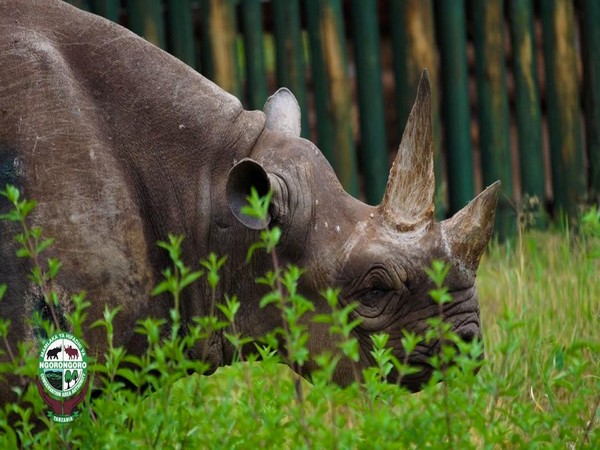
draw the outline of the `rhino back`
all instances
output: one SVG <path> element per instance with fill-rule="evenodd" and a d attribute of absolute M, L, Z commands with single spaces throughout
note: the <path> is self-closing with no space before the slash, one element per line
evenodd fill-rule
<path fill-rule="evenodd" d="M 118 317 L 128 326 L 118 327 L 114 345 L 143 346 L 142 339 L 134 337 L 131 322 L 148 315 L 164 316 L 166 307 L 150 297 L 151 288 L 167 263 L 156 247 L 156 239 L 165 239 L 168 231 L 187 235 L 184 258 L 188 263 L 206 254 L 217 231 L 226 229 L 233 223 L 224 202 L 225 177 L 233 162 L 247 155 L 264 128 L 264 114 L 244 111 L 239 101 L 182 63 L 123 28 L 101 18 L 76 9 L 61 1 L 27 1 L 9 1 L 0 3 L 0 184 L 16 183 L 27 197 L 39 201 L 31 223 L 43 226 L 46 235 L 57 238 L 48 256 L 58 256 L 64 264 L 57 282 L 66 312 L 68 308 L 67 294 L 86 289 L 91 306 L 89 322 L 99 318 L 105 305 L 124 308 Z M 0 313 L 18 325 L 30 316 L 40 301 L 36 289 L 25 284 L 24 262 L 16 260 L 11 236 L 16 229 L 3 226 L 0 231 L 0 283 L 8 279 L 9 297 Z M 100 329 L 85 337 L 101 352 L 105 343 Z M 201 309 L 203 292 L 190 291 Z"/>

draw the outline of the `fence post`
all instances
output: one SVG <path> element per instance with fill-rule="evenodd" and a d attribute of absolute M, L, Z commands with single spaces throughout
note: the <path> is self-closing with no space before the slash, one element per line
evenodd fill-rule
<path fill-rule="evenodd" d="M 515 99 L 519 147 L 519 156 L 521 171 L 521 186 L 523 194 L 538 197 L 543 205 L 545 198 L 545 179 L 543 161 L 541 135 L 541 107 L 539 91 L 535 37 L 533 25 L 533 0 L 509 0 L 508 8 L 510 24 L 513 70 L 515 82 Z"/>
<path fill-rule="evenodd" d="M 202 0 L 201 7 L 203 21 L 202 52 L 202 65 L 204 74 L 225 90 L 240 98 L 240 89 L 238 75 L 238 67 L 236 37 L 236 23 L 232 0 Z"/>
<path fill-rule="evenodd" d="M 449 213 L 454 214 L 467 204 L 474 197 L 474 177 L 472 149 L 470 130 L 470 111 L 467 67 L 465 5 L 464 0 L 435 0 L 435 7 L 437 39 L 440 49 L 442 78 L 441 76 L 442 96 L 442 107 L 443 121 L 445 125 L 445 145 L 447 153 L 447 168 Z"/>
<path fill-rule="evenodd" d="M 496 216 L 496 231 L 502 236 L 510 235 L 514 227 L 514 213 L 511 209 L 512 189 L 511 158 L 509 136 L 509 114 L 505 67 L 503 0 L 474 0 L 472 4 L 473 8 L 473 15 L 479 118 L 479 131 L 483 181 L 486 186 L 497 180 L 502 180 L 502 194 L 499 200 Z"/>
<path fill-rule="evenodd" d="M 289 88 L 296 96 L 302 112 L 302 137 L 309 137 L 310 129 L 308 121 L 308 111 L 306 99 L 306 92 L 304 66 L 304 56 L 300 22 L 299 0 L 272 0 L 272 7 L 274 18 L 274 29 L 276 53 L 276 71 L 278 84 Z"/>
<path fill-rule="evenodd" d="M 307 22 L 311 48 L 311 63 L 315 94 L 315 102 L 317 117 L 317 126 L 319 146 L 330 161 L 346 191 L 355 196 L 359 194 L 355 151 L 351 120 L 352 103 L 347 70 L 345 36 L 341 0 L 306 0 Z"/>
<path fill-rule="evenodd" d="M 164 22 L 162 14 L 162 6 L 160 0 L 129 0 L 127 6 L 129 21 L 129 28 L 134 32 L 147 40 L 163 49 L 166 49 L 165 40 L 165 35 Z"/>
<path fill-rule="evenodd" d="M 321 150 L 333 167 L 338 172 L 337 164 L 335 160 L 334 131 L 333 119 L 330 113 L 329 90 L 326 63 L 324 55 L 324 36 L 321 27 L 326 26 L 323 22 L 323 16 L 324 2 L 319 0 L 308 0 L 305 2 L 307 26 L 310 48 L 310 62 L 314 88 L 315 110 L 317 117 L 316 126 L 318 138 L 318 143 Z M 328 4 L 330 0 L 325 0 Z"/>
<path fill-rule="evenodd" d="M 360 111 L 360 139 L 361 145 L 360 160 L 364 167 L 366 199 L 369 204 L 379 204 L 383 197 L 389 171 L 386 144 L 385 126 L 379 32 L 377 20 L 377 3 L 372 0 L 351 0 L 351 21 L 354 33 L 354 47 L 357 83 L 358 102 Z"/>
<path fill-rule="evenodd" d="M 262 109 L 268 95 L 268 90 L 265 63 L 261 0 L 242 0 L 241 5 L 241 12 L 242 30 L 244 39 L 245 59 L 247 82 L 247 96 L 249 108 L 254 109 Z"/>
<path fill-rule="evenodd" d="M 444 202 L 444 190 L 443 162 L 441 152 L 441 125 L 439 113 L 437 59 L 437 51 L 435 43 L 433 8 L 431 0 L 392 0 L 390 7 L 390 26 L 392 42 L 396 105 L 399 134 L 397 140 L 399 142 L 415 97 L 422 70 L 428 69 L 432 86 L 432 116 L 436 185 L 436 215 L 440 218 L 445 217 Z"/>
<path fill-rule="evenodd" d="M 184 62 L 190 66 L 196 68 L 196 57 L 194 45 L 194 38 L 191 7 L 190 0 L 169 0 L 168 4 L 169 10 L 168 10 L 170 45 L 170 52 Z"/>
<path fill-rule="evenodd" d="M 590 198 L 591 202 L 600 203 L 600 26 L 600 3 L 596 0 L 580 0 L 581 11 L 579 15 L 581 28 L 584 77 L 584 88 L 583 103 L 585 115 L 587 156 L 589 166 L 589 176 Z"/>
<path fill-rule="evenodd" d="M 575 44 L 575 31 L 573 5 L 571 0 L 545 0 L 540 3 L 543 27 L 546 80 L 547 112 L 550 143 L 554 202 L 557 209 L 571 214 L 575 213 L 577 204 L 582 200 L 585 189 L 585 176 L 583 172 L 582 157 L 581 128 L 577 78 L 577 50 Z"/>

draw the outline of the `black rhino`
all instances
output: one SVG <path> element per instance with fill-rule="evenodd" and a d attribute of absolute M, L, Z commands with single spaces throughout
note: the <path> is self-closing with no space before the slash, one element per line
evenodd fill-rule
<path fill-rule="evenodd" d="M 405 359 L 400 341 L 402 329 L 420 333 L 426 329 L 426 319 L 437 314 L 438 307 L 428 296 L 431 285 L 424 271 L 435 258 L 449 262 L 452 268 L 446 282 L 455 300 L 444 311 L 445 319 L 467 340 L 480 337 L 479 305 L 474 283 L 479 261 L 492 233 L 499 183 L 493 184 L 449 220 L 434 222 L 434 186 L 429 79 L 424 73 L 380 206 L 370 206 L 346 194 L 324 156 L 313 143 L 299 137 L 300 109 L 289 91 L 281 90 L 269 99 L 264 112 L 244 110 L 238 100 L 176 59 L 118 25 L 55 0 L 0 1 L 0 186 L 10 182 L 39 203 L 31 221 L 57 240 L 50 252 L 64 263 L 56 284 L 64 310 L 69 310 L 68 294 L 85 289 L 91 305 L 87 324 L 99 319 L 106 305 L 123 307 L 115 322 L 115 343 L 136 354 L 145 350 L 145 338 L 135 333 L 132 323 L 147 316 L 168 317 L 169 302 L 151 298 L 150 292 L 169 263 L 166 253 L 155 245 L 170 232 L 184 235 L 183 260 L 195 263 L 212 251 L 229 257 L 217 294 L 238 293 L 242 298 L 236 326 L 245 336 L 261 336 L 281 324 L 280 312 L 274 308 L 259 309 L 262 292 L 253 281 L 269 267 L 269 256 L 259 255 L 249 266 L 244 261 L 248 246 L 257 240 L 257 228 L 277 224 L 283 232 L 278 254 L 283 264 L 293 263 L 307 269 L 299 288 L 314 304 L 315 314 L 328 312 L 328 305 L 319 293 L 329 285 L 341 289 L 340 302 L 358 301 L 356 315 L 364 321 L 354 332 L 360 344 L 360 366 L 370 366 L 370 333 L 388 332 L 395 356 Z M 0 282 L 8 283 L 8 295 L 0 304 L 0 315 L 12 321 L 9 340 L 34 339 L 29 319 L 36 309 L 48 313 L 27 277 L 28 262 L 15 257 L 15 226 L 4 221 L 0 229 Z M 268 225 L 241 215 L 238 209 L 253 185 L 263 193 L 274 190 Z M 204 283 L 195 283 L 184 292 L 181 308 L 184 323 L 210 310 L 210 294 Z M 191 358 L 204 355 L 213 368 L 231 363 L 233 348 L 221 334 L 191 350 Z M 422 343 L 407 360 L 423 370 L 402 380 L 407 387 L 416 391 L 431 374 L 425 361 L 436 350 Z M 324 326 L 310 322 L 310 352 L 336 347 Z M 107 344 L 103 329 L 86 329 L 85 336 L 91 354 L 102 354 Z M 343 386 L 353 380 L 351 363 L 342 360 L 333 379 Z M 8 383 L 2 383 L 0 398 L 9 398 Z M 310 373 L 314 362 L 308 362 L 304 369 Z M 8 203 L 2 198 L 0 208 L 5 211 Z"/>

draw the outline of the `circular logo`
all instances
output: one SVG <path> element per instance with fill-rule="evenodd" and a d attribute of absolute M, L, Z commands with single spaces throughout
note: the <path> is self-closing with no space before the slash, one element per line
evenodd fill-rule
<path fill-rule="evenodd" d="M 87 355 L 83 346 L 79 339 L 69 333 L 63 332 L 59 332 L 46 341 L 40 352 L 39 359 L 39 376 L 46 391 L 53 397 L 57 399 L 63 399 L 70 398 L 76 395 L 84 386 L 88 371 L 87 362 Z"/>

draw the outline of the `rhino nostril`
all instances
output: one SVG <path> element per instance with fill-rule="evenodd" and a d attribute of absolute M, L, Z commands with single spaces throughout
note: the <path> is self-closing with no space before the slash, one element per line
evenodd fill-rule
<path fill-rule="evenodd" d="M 464 332 L 460 332 L 459 335 L 462 340 L 467 343 L 471 343 L 472 342 L 479 338 L 479 334 L 474 330 L 465 330 Z"/>

